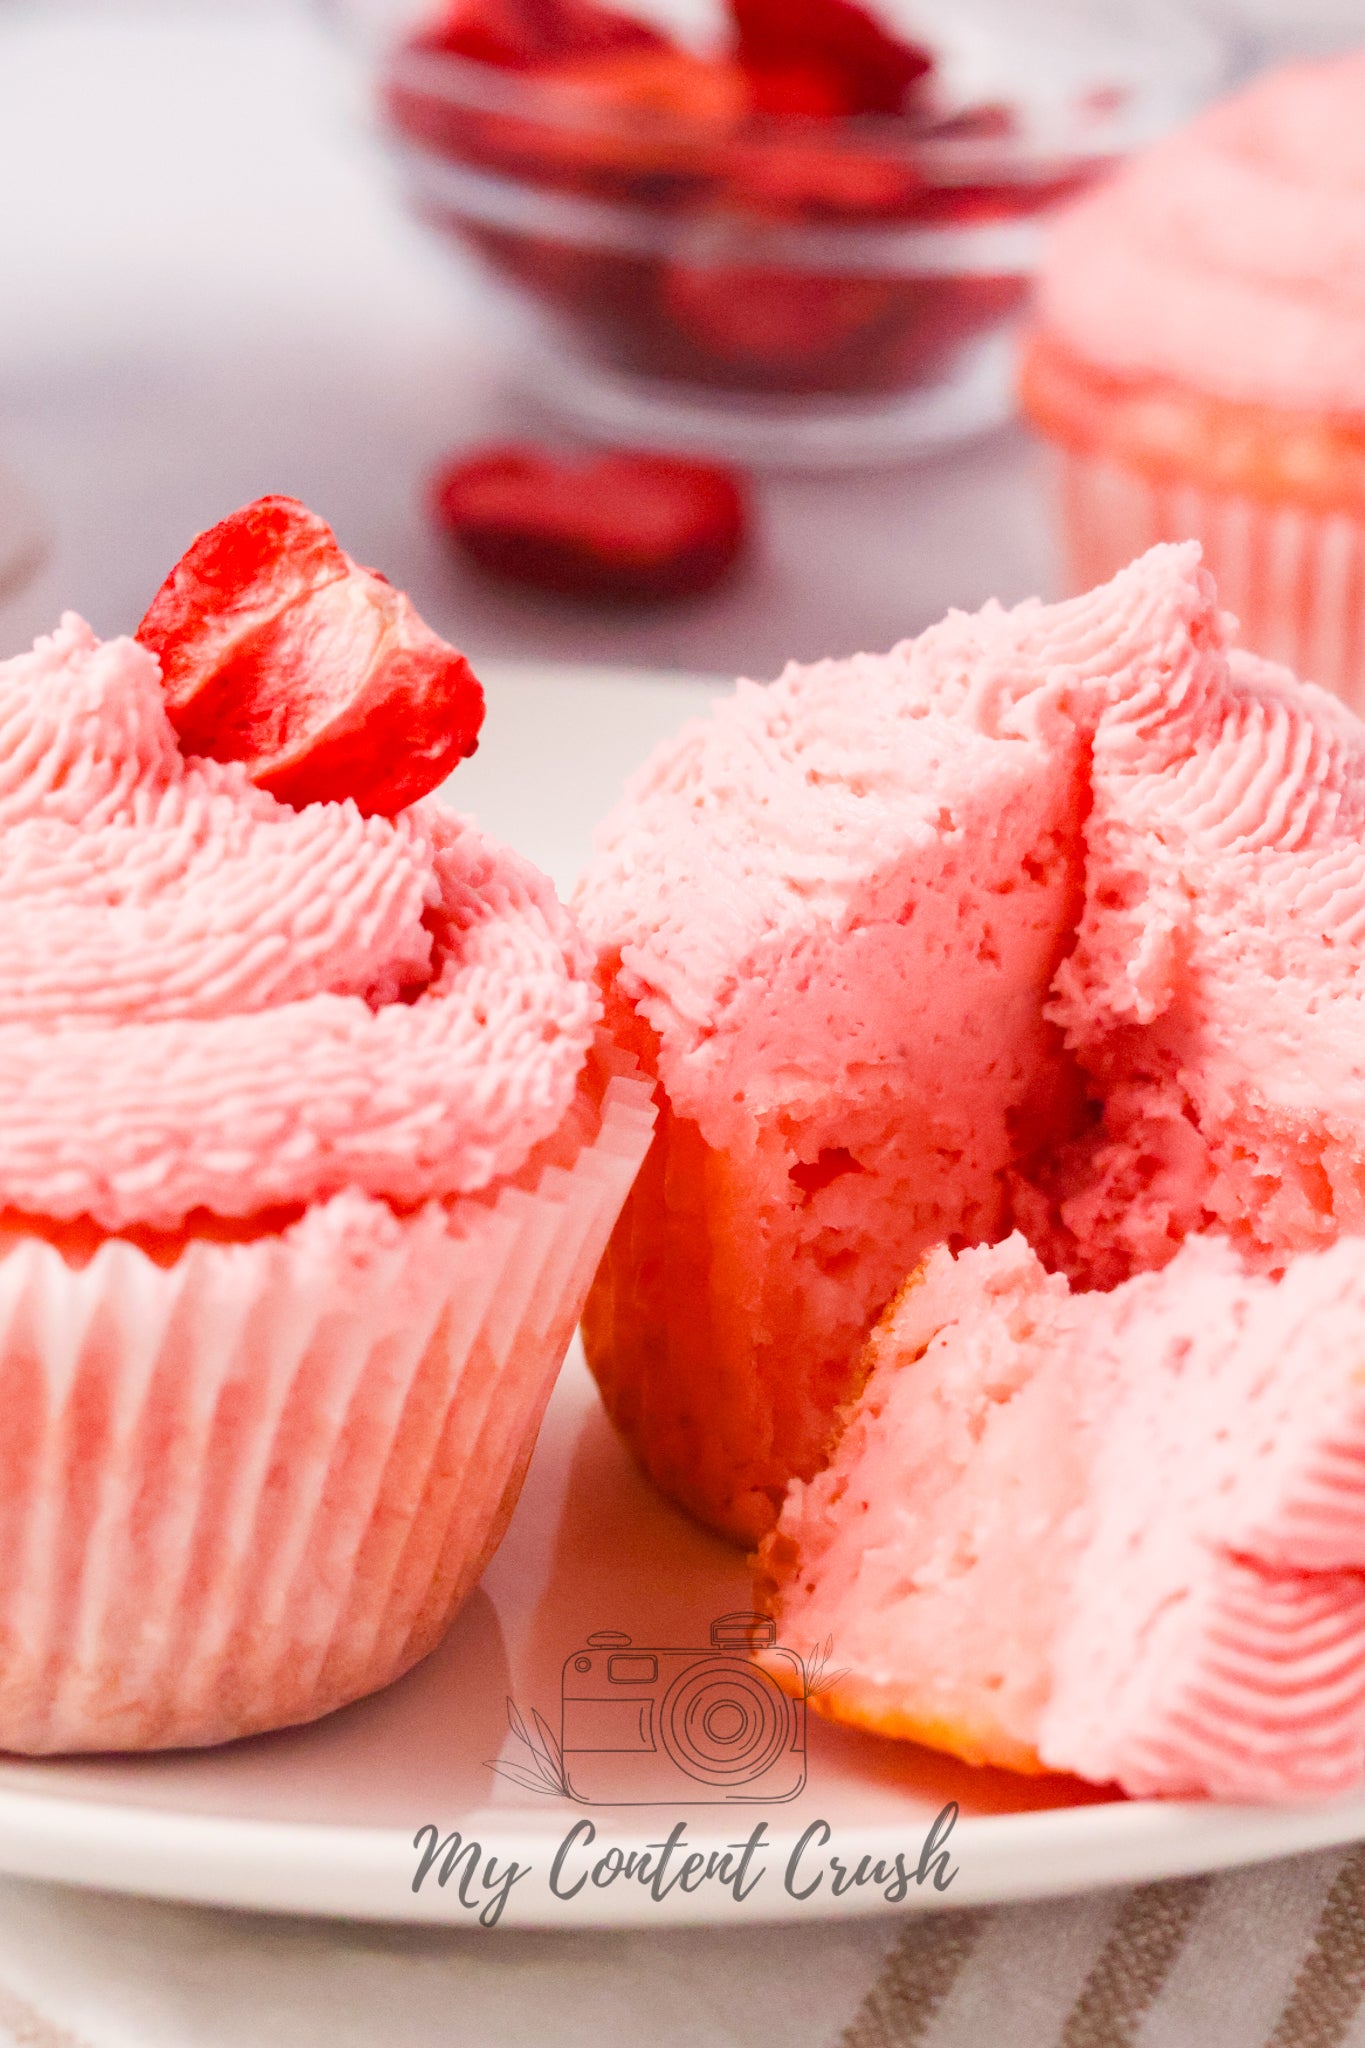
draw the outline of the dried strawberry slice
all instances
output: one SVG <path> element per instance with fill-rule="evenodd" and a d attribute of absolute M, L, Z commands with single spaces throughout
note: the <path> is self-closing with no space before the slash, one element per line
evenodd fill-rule
<path fill-rule="evenodd" d="M 168 712 L 185 753 L 246 762 L 253 781 L 292 805 L 350 798 L 366 813 L 392 814 L 434 788 L 476 747 L 483 714 L 483 693 L 466 660 L 425 626 L 406 596 L 344 554 L 327 524 L 292 498 L 273 496 L 257 500 L 197 537 L 160 589 L 138 629 L 137 639 L 160 660 Z"/>
<path fill-rule="evenodd" d="M 553 84 L 558 92 L 574 95 L 584 108 L 607 116 L 650 117 L 677 129 L 694 128 L 701 132 L 738 123 L 749 110 L 747 82 L 741 67 L 724 60 L 701 57 L 680 49 L 616 51 L 607 56 L 568 60 L 554 69 Z"/>
<path fill-rule="evenodd" d="M 497 136 L 486 125 L 483 140 L 513 145 L 503 153 L 507 170 L 536 181 L 654 205 L 676 202 L 715 172 L 717 156 L 749 110 L 745 73 L 736 65 L 670 49 L 617 51 L 607 56 L 570 60 L 545 73 L 541 85 L 547 110 L 553 103 L 561 119 L 508 123 Z"/>
<path fill-rule="evenodd" d="M 779 142 L 764 134 L 751 145 L 732 148 L 726 165 L 729 206 L 761 222 L 795 219 L 816 222 L 852 222 L 914 219 L 922 207 L 926 182 L 905 155 L 847 146 L 846 131 L 815 130 L 811 137 L 792 138 L 784 132 Z"/>
<path fill-rule="evenodd" d="M 877 335 L 897 300 L 897 281 L 879 277 L 850 277 L 743 265 L 679 264 L 669 266 L 662 288 L 663 304 L 683 335 L 717 364 L 762 388 L 822 388 L 821 371 L 835 369 L 839 351 Z"/>
<path fill-rule="evenodd" d="M 655 29 L 613 9 L 581 0 L 455 0 L 445 13 L 417 30 L 395 54 L 382 87 L 383 105 L 396 128 L 420 146 L 489 165 L 540 182 L 577 184 L 585 157 L 591 168 L 591 127 L 471 108 L 458 94 L 447 96 L 424 73 L 405 64 L 405 56 L 454 57 L 533 75 L 538 85 L 571 81 L 577 67 L 683 60 L 686 56 Z"/>
<path fill-rule="evenodd" d="M 508 581 L 564 595 L 609 602 L 652 602 L 700 594 L 720 581 L 743 550 L 748 524 L 745 496 L 735 474 L 720 466 L 646 453 L 624 452 L 571 461 L 531 445 L 493 447 L 445 467 L 432 483 L 432 507 L 438 522 L 459 548 L 480 567 Z"/>
<path fill-rule="evenodd" d="M 417 32 L 409 47 L 464 58 L 506 69 L 533 70 L 572 59 L 607 55 L 628 50 L 667 50 L 673 46 L 661 32 L 628 14 L 590 0 L 454 0 L 444 12 Z"/>
<path fill-rule="evenodd" d="M 767 113 L 835 117 L 860 114 L 894 114 L 905 110 L 913 92 L 933 70 L 933 57 L 921 47 L 897 39 L 855 0 L 730 0 L 739 60 L 749 75 L 756 106 Z"/>

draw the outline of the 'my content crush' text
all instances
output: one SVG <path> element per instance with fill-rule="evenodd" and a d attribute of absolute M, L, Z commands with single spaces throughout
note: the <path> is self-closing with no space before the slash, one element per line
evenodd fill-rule
<path fill-rule="evenodd" d="M 575 1821 L 562 1838 L 547 1868 L 550 1898 L 567 1904 L 587 1891 L 631 1885 L 658 1906 L 676 1894 L 725 1893 L 741 1907 L 764 1885 L 797 1902 L 879 1893 L 888 1906 L 903 1904 L 918 1887 L 945 1893 L 957 1873 L 947 1845 L 959 1814 L 956 1802 L 940 1810 L 919 1846 L 875 1856 L 842 1851 L 832 1828 L 824 1819 L 813 1820 L 791 1846 L 779 1852 L 770 1839 L 768 1822 L 758 1822 L 744 1839 L 702 1851 L 689 1841 L 686 1820 L 679 1820 L 663 1839 L 628 1848 L 602 1840 L 596 1822 L 585 1817 Z M 516 1886 L 534 1874 L 536 1865 L 486 1851 L 479 1840 L 427 1823 L 413 1837 L 417 1860 L 411 1887 L 416 1894 L 430 1881 L 450 1893 L 483 1927 L 496 1927 Z"/>

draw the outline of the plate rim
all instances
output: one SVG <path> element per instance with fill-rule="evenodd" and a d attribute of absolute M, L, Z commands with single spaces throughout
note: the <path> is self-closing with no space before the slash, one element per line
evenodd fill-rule
<path fill-rule="evenodd" d="M 592 1816 L 604 1842 L 645 1845 L 671 1823 L 640 1818 L 641 1808 L 560 1805 L 554 1810 L 479 1803 L 458 1813 L 458 1824 L 495 1853 L 533 1859 L 535 1879 L 510 1895 L 498 1928 L 527 1930 L 747 1926 L 824 1922 L 1040 1899 L 1245 1866 L 1365 1839 L 1364 1792 L 1298 1806 L 1116 1799 L 960 1816 L 950 1841 L 957 1877 L 945 1893 L 925 1885 L 892 1902 L 870 1887 L 833 1897 L 827 1884 L 805 1899 L 789 1898 L 779 1881 L 760 1884 L 742 1906 L 716 1887 L 655 1901 L 638 1885 L 556 1899 L 543 1880 L 573 1816 Z M 468 1928 L 479 1923 L 454 1890 L 410 1888 L 416 1852 L 404 1828 L 352 1820 L 276 1819 L 116 1792 L 103 1796 L 18 1782 L 15 1774 L 44 1768 L 41 1759 L 0 1756 L 0 1875 L 140 1898 L 323 1919 Z M 697 692 L 697 705 L 732 686 L 728 678 L 638 664 L 497 657 L 482 664 L 492 680 L 570 689 L 575 683 L 626 688 L 650 679 Z M 924 1817 L 902 1813 L 890 1820 L 838 1820 L 837 1852 L 847 1858 L 891 1858 L 920 1841 Z M 769 1808 L 770 1871 L 800 1829 Z M 707 1845 L 707 1818 L 728 1810 L 714 1806 L 685 1809 L 691 1842 Z"/>
<path fill-rule="evenodd" d="M 496 1856 L 532 1859 L 532 1884 L 523 1897 L 513 1891 L 497 1925 L 508 1930 L 668 1926 L 746 1926 L 870 1917 L 1039 1899 L 1225 1870 L 1365 1839 L 1365 1794 L 1299 1807 L 1232 1805 L 1194 1801 L 1127 1800 L 960 1817 L 950 1838 L 957 1876 L 942 1894 L 923 1884 L 890 1903 L 874 1888 L 834 1898 L 823 1885 L 807 1900 L 791 1899 L 777 1882 L 758 1886 L 741 1907 L 725 1892 L 673 1893 L 657 1904 L 643 1887 L 596 1895 L 585 1885 L 573 1899 L 552 1895 L 545 1875 L 568 1826 L 517 1825 L 522 1809 L 483 1806 L 459 1815 L 465 1835 Z M 282 1821 L 0 1786 L 0 1874 L 152 1899 L 326 1919 L 468 1927 L 479 1922 L 454 1889 L 411 1889 L 414 1845 L 399 1828 L 352 1822 Z M 915 1841 L 915 1822 L 840 1824 L 837 1850 L 846 1858 L 892 1859 Z M 676 1817 L 613 1826 L 604 1816 L 628 1809 L 583 1808 L 607 1844 L 641 1848 Z M 770 1829 L 770 1877 L 797 1839 L 796 1829 Z M 701 1822 L 690 1841 L 703 1850 L 709 1844 Z"/>

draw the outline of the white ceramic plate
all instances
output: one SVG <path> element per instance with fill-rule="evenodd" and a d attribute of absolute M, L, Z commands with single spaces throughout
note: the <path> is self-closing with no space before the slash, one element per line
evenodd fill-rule
<path fill-rule="evenodd" d="M 705 1682 L 711 1621 L 749 1604 L 744 1561 L 654 1496 L 610 1433 L 576 1348 L 555 1397 L 505 1546 L 439 1652 L 394 1688 L 312 1727 L 211 1751 L 150 1758 L 0 1763 L 0 1870 L 150 1895 L 295 1912 L 471 1924 L 482 1915 L 508 1926 L 626 1926 L 815 1917 L 1037 1896 L 1243 1863 L 1365 1836 L 1365 1800 L 1288 1811 L 1119 1801 L 1063 1780 L 1019 1780 L 809 1720 L 804 1753 L 788 1747 L 764 1776 L 710 1782 L 681 1766 L 663 1738 L 647 1805 L 615 1803 L 641 1791 L 620 1719 L 570 1760 L 571 1776 L 596 1804 L 527 1786 L 528 1751 L 509 1726 L 509 1698 L 529 1728 L 536 1713 L 558 1735 L 562 1685 L 605 1699 L 652 1700 L 660 1733 L 670 1686 L 695 1670 L 721 1755 L 731 1727 L 724 1675 Z M 467 770 L 460 798 L 567 881 L 581 862 L 590 829 L 631 764 L 708 693 L 698 682 L 545 671 L 496 674 L 489 751 Z M 945 1892 L 917 1879 L 928 1831 L 951 1802 L 960 1808 L 938 1874 L 955 1873 Z M 588 1637 L 606 1630 L 632 1638 L 625 1696 Z M 463 1856 L 442 1888 L 439 1858 L 415 1891 L 421 1851 L 456 1831 Z M 678 1838 L 653 1886 L 622 1866 L 674 1834 Z M 792 1799 L 745 1803 L 745 1793 L 793 1790 Z M 833 1890 L 841 1870 L 855 1876 L 864 1857 L 864 1882 Z M 762 1831 L 742 1870 L 737 1846 Z"/>

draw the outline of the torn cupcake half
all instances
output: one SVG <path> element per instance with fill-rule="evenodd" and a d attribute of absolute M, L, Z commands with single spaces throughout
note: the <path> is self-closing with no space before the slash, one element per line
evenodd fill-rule
<path fill-rule="evenodd" d="M 815 1474 L 864 1340 L 905 1275 L 932 1246 L 996 1243 L 1016 1227 L 1076 1286 L 1106 1288 L 1171 1260 L 1190 1233 L 1226 1233 L 1255 1267 L 1365 1229 L 1365 727 L 1333 697 L 1242 652 L 1194 544 L 1156 548 L 1104 586 L 1066 603 L 954 614 L 890 654 L 793 669 L 769 687 L 749 684 L 655 756 L 606 825 L 578 898 L 615 1036 L 657 1076 L 661 1126 L 588 1301 L 587 1352 L 613 1418 L 655 1481 L 702 1520 L 750 1543 L 772 1526 L 789 1480 Z"/>
<path fill-rule="evenodd" d="M 1249 1273 L 1227 1240 L 1191 1238 L 1163 1271 L 1138 1275 L 1107 1293 L 1074 1294 L 1017 1235 L 994 1247 L 931 1255 L 880 1323 L 861 1364 L 867 1376 L 824 1472 L 793 1487 L 758 1560 L 759 1592 L 786 1645 L 806 1655 L 833 1638 L 834 1683 L 811 1704 L 830 1718 L 1017 1770 L 1068 1772 L 1133 1793 L 1283 1801 L 1346 1791 L 1365 1773 L 1365 1241 L 1352 1238 L 1290 1260 L 1281 1276 Z"/>

